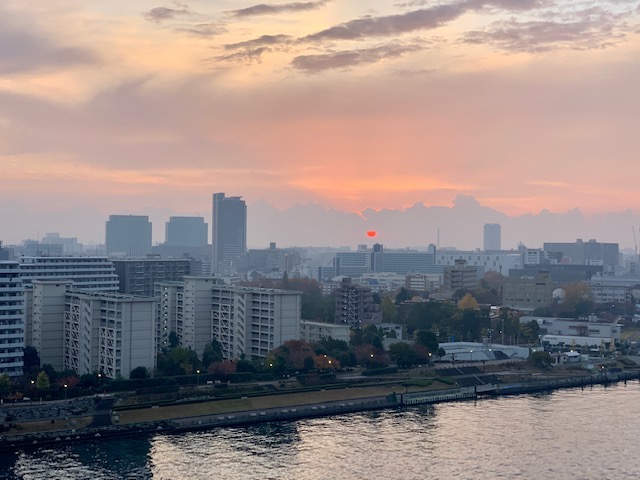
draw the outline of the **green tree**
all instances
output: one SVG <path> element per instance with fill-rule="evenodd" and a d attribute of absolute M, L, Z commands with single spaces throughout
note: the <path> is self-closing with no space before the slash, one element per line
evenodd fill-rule
<path fill-rule="evenodd" d="M 49 390 L 51 387 L 50 378 L 44 370 L 38 373 L 36 380 L 36 386 L 38 390 Z"/>
<path fill-rule="evenodd" d="M 219 362 L 223 360 L 222 346 L 216 339 L 212 339 L 211 342 L 206 345 L 202 355 L 202 363 L 205 368 L 208 368 L 209 365 L 214 362 Z"/>
<path fill-rule="evenodd" d="M 398 366 L 402 368 L 407 368 L 416 364 L 418 356 L 415 350 L 412 346 L 407 343 L 403 342 L 398 342 L 392 344 L 389 348 L 389 355 L 392 361 L 394 361 Z"/>
<path fill-rule="evenodd" d="M 171 331 L 169 334 L 168 341 L 169 345 L 169 349 L 172 349 L 178 347 L 180 343 L 180 339 L 175 331 Z"/>
<path fill-rule="evenodd" d="M 37 371 L 40 367 L 40 360 L 39 355 L 36 349 L 31 346 L 27 346 L 29 347 L 25 347 L 23 354 L 24 370 L 26 372 L 33 372 Z"/>
<path fill-rule="evenodd" d="M 416 343 L 423 346 L 427 348 L 429 352 L 436 352 L 438 348 L 439 343 L 437 337 L 434 332 L 423 330 L 417 330 L 414 335 Z"/>
<path fill-rule="evenodd" d="M 396 305 L 389 296 L 382 297 L 381 304 L 380 302 L 383 317 L 383 321 L 387 323 L 395 323 L 397 320 L 397 309 Z"/>
<path fill-rule="evenodd" d="M 142 379 L 149 378 L 149 373 L 146 367 L 142 366 L 138 366 L 131 371 L 130 374 L 129 378 L 132 379 Z"/>
<path fill-rule="evenodd" d="M 11 379 L 7 373 L 3 373 L 0 377 L 0 398 L 10 392 L 12 385 Z"/>
<path fill-rule="evenodd" d="M 527 362 L 534 367 L 542 369 L 550 369 L 552 361 L 550 354 L 546 352 L 542 351 L 537 351 L 529 355 Z"/>

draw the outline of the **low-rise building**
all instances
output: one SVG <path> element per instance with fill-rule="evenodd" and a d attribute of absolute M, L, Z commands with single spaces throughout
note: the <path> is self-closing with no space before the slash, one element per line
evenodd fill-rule
<path fill-rule="evenodd" d="M 346 325 L 305 320 L 300 320 L 300 340 L 312 343 L 325 339 L 331 338 L 335 340 L 340 340 L 348 343 L 350 339 L 350 328 Z"/>

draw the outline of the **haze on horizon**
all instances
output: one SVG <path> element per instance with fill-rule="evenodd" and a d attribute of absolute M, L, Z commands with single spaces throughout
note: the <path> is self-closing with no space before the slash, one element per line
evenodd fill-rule
<path fill-rule="evenodd" d="M 10 243 L 52 230 L 90 242 L 102 243 L 107 215 L 119 213 L 150 214 L 157 239 L 169 215 L 203 215 L 209 222 L 211 192 L 243 196 L 250 207 L 266 202 L 282 210 L 315 203 L 341 212 L 410 211 L 415 204 L 459 209 L 458 199 L 473 198 L 479 205 L 513 219 L 546 217 L 545 209 L 573 218 L 578 207 L 590 225 L 603 218 L 618 218 L 621 245 L 631 245 L 630 224 L 638 225 L 640 190 L 636 187 L 640 146 L 635 137 L 639 108 L 640 1 L 494 0 L 410 0 L 405 2 L 330 0 L 263 3 L 247 1 L 164 1 L 109 2 L 61 0 L 55 2 L 6 0 L 0 4 L 0 188 L 0 239 Z M 263 244 L 275 235 L 262 236 L 249 226 L 250 244 Z M 607 242 L 606 221 L 591 236 Z M 433 243 L 433 224 L 420 238 Z M 591 234 L 578 231 L 568 241 Z M 280 229 L 301 228 L 282 222 Z"/>

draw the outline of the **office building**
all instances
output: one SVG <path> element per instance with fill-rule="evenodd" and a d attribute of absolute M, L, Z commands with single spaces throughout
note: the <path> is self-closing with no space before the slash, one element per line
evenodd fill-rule
<path fill-rule="evenodd" d="M 155 298 L 139 297 L 114 293 L 91 293 L 69 292 L 65 296 L 63 360 L 63 367 L 74 371 L 79 375 L 100 372 L 108 378 L 128 377 L 134 368 L 141 366 L 152 372 L 156 364 L 156 345 Z"/>
<path fill-rule="evenodd" d="M 191 275 L 191 269 L 192 261 L 189 259 L 170 259 L 146 258 L 144 259 L 126 259 L 120 260 L 114 259 L 113 263 L 119 282 L 119 287 L 118 291 L 123 294 L 143 296 L 154 296 L 154 284 L 158 282 L 181 281 L 185 275 Z"/>
<path fill-rule="evenodd" d="M 524 311 L 532 311 L 538 308 L 543 308 L 551 305 L 554 286 L 548 271 L 540 271 L 533 277 L 511 278 L 505 278 L 503 289 L 503 306 Z"/>
<path fill-rule="evenodd" d="M 493 223 L 484 225 L 483 248 L 484 251 L 501 251 L 501 225 Z"/>
<path fill-rule="evenodd" d="M 107 257 L 63 256 L 50 257 L 46 256 L 30 257 L 21 257 L 20 266 L 20 275 L 23 282 L 27 287 L 34 280 L 71 280 L 75 289 L 104 292 L 117 292 L 119 287 L 118 280 L 113 263 Z"/>
<path fill-rule="evenodd" d="M 213 267 L 216 272 L 230 270 L 232 265 L 237 262 L 241 255 L 245 253 L 246 249 L 247 221 L 247 213 L 245 201 L 240 197 L 225 197 L 225 193 L 217 193 L 213 195 L 212 208 L 212 229 Z"/>
<path fill-rule="evenodd" d="M 82 253 L 82 246 L 75 237 L 69 238 L 61 237 L 59 233 L 46 233 L 39 243 L 42 245 L 62 245 L 62 255 L 77 255 Z"/>
<path fill-rule="evenodd" d="M 135 215 L 111 215 L 106 223 L 105 228 L 106 249 L 107 255 L 120 255 L 128 257 L 143 257 L 150 252 L 152 243 L 152 225 L 147 216 Z"/>
<path fill-rule="evenodd" d="M 208 238 L 208 226 L 201 217 L 172 216 L 165 225 L 165 241 L 164 245 L 170 247 L 203 247 L 207 246 Z"/>
<path fill-rule="evenodd" d="M 21 268 L 17 262 L 5 261 L 0 261 L 0 375 L 19 376 L 23 373 L 23 351 L 25 344 L 25 329 L 24 325 L 25 305 L 23 288 L 19 273 Z"/>
<path fill-rule="evenodd" d="M 562 264 L 583 265 L 602 266 L 605 273 L 611 273 L 615 272 L 615 268 L 619 263 L 619 245 L 616 243 L 600 243 L 593 239 L 585 242 L 581 239 L 577 239 L 575 243 L 557 243 L 545 242 L 543 245 L 544 252 L 551 258 L 555 258 L 557 262 Z"/>
<path fill-rule="evenodd" d="M 477 267 L 467 265 L 466 261 L 460 259 L 455 261 L 455 265 L 445 267 L 443 273 L 443 287 L 445 291 L 470 290 L 475 288 L 478 280 Z"/>

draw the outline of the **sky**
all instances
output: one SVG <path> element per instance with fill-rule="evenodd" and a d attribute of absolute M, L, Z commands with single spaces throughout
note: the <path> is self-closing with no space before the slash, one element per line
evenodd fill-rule
<path fill-rule="evenodd" d="M 313 203 L 343 212 L 391 209 L 402 211 L 416 205 L 453 207 L 460 196 L 470 196 L 482 205 L 512 217 L 575 210 L 590 216 L 637 210 L 640 203 L 638 120 L 640 113 L 640 1 L 524 0 L 329 0 L 257 2 L 216 0 L 173 1 L 1 0 L 0 11 L 0 238 L 9 243 L 55 231 L 99 244 L 104 238 L 104 222 L 109 214 L 150 214 L 159 241 L 168 215 L 210 215 L 212 192 L 243 196 L 249 205 L 265 202 L 280 210 Z"/>

